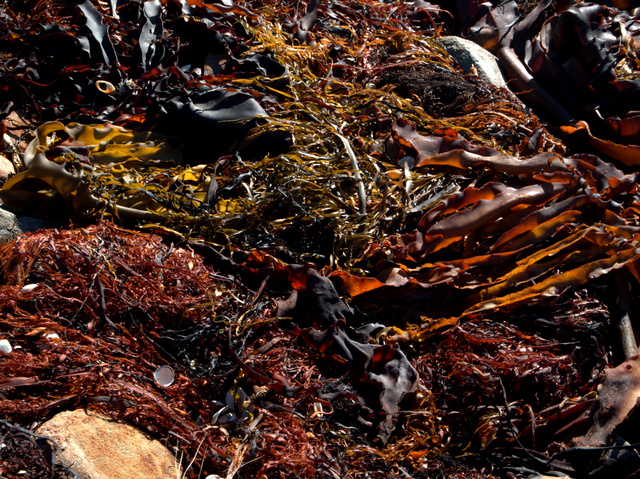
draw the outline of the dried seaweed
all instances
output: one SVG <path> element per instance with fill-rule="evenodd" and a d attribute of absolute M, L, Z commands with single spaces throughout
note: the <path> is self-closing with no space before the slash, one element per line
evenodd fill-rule
<path fill-rule="evenodd" d="M 63 466 L 56 464 L 55 457 L 59 447 L 54 440 L 46 436 L 36 434 L 29 430 L 3 420 L 1 426 L 2 442 L 4 446 L 0 455 L 0 466 L 3 476 L 7 477 L 26 476 L 37 478 L 73 478 L 77 477 L 73 471 Z"/>
<path fill-rule="evenodd" d="M 204 443 L 209 450 L 222 452 L 227 441 L 225 434 L 201 427 L 202 421 L 209 421 L 218 408 L 213 399 L 233 376 L 235 366 L 227 362 L 228 376 L 222 375 L 218 383 L 212 383 L 194 373 L 189 378 L 181 371 L 172 386 L 163 388 L 153 381 L 153 373 L 159 365 L 180 363 L 187 372 L 225 355 L 224 328 L 238 311 L 247 292 L 233 279 L 216 273 L 202 264 L 202 260 L 191 251 L 162 244 L 160 238 L 118 229 L 106 222 L 83 230 L 45 231 L 22 237 L 19 242 L 6 244 L 1 252 L 6 284 L 2 287 L 3 303 L 2 335 L 13 344 L 13 352 L 2 359 L 2 416 L 21 422 L 43 419 L 64 408 L 93 407 L 101 409 L 108 415 L 128 420 L 153 433 L 170 434 L 178 448 L 195 453 L 194 444 Z M 191 347 L 186 358 L 163 338 L 179 334 L 186 335 L 192 331 Z M 216 329 L 219 340 L 211 342 L 212 335 L 205 332 Z M 207 390 L 206 394 L 196 393 L 198 387 Z M 36 284 L 36 288 L 23 288 L 26 284 Z"/>
<path fill-rule="evenodd" d="M 13 349 L 0 360 L 0 411 L 9 421 L 0 426 L 12 462 L 35 442 L 13 443 L 12 427 L 30 427 L 62 410 L 86 407 L 131 423 L 168 443 L 185 461 L 187 478 L 216 474 L 223 477 L 531 477 L 535 474 L 606 475 L 632 457 L 611 453 L 635 438 L 630 401 L 608 410 L 614 375 L 629 377 L 631 403 L 636 379 L 624 365 L 606 370 L 620 354 L 610 340 L 613 271 L 629 285 L 630 308 L 637 307 L 638 256 L 637 115 L 630 107 L 637 95 L 636 19 L 629 13 L 595 4 L 566 2 L 458 2 L 455 7 L 422 2 L 341 1 L 208 3 L 197 0 L 84 2 L 9 2 L 0 13 L 0 98 L 4 132 L 10 130 L 9 114 L 30 118 L 34 130 L 28 146 L 2 144 L 23 165 L 0 189 L 3 204 L 15 210 L 83 224 L 24 235 L 0 249 L 0 331 Z M 451 32 L 472 36 L 497 52 L 516 95 L 460 72 L 437 38 Z M 174 368 L 175 382 L 164 386 L 153 379 L 162 364 Z M 64 474 L 34 455 L 44 474 Z M 557 127 L 547 127 L 529 108 Z M 3 475 L 16 475 L 9 463 Z"/>
<path fill-rule="evenodd" d="M 135 18 L 144 18 L 147 27 L 149 1 L 136 8 L 133 3 L 119 6 L 117 23 L 110 11 L 95 7 L 105 27 L 121 33 L 110 40 L 127 77 L 113 65 L 102 61 L 98 68 L 35 63 L 33 69 L 64 70 L 74 84 L 74 102 L 58 84 L 44 85 L 57 95 L 39 94 L 26 82 L 42 118 L 87 123 L 109 121 L 120 126 L 161 132 L 174 145 L 182 144 L 182 161 L 190 165 L 218 161 L 220 155 L 230 154 L 214 171 L 198 172 L 189 169 L 184 175 L 195 178 L 187 198 L 167 190 L 174 182 L 151 167 L 131 169 L 125 164 L 108 171 L 96 165 L 95 150 L 81 159 L 71 150 L 64 160 L 52 151 L 49 158 L 71 170 L 76 161 L 89 161 L 95 170 L 86 172 L 80 187 L 99 201 L 54 201 L 56 211 L 62 202 L 72 214 L 96 217 L 114 215 L 113 206 L 118 204 L 123 221 L 130 219 L 158 222 L 185 235 L 199 236 L 222 247 L 235 245 L 279 248 L 283 259 L 309 260 L 322 264 L 342 264 L 357 251 L 365 250 L 368 239 L 408 228 L 423 205 L 456 191 L 458 182 L 450 173 L 412 174 L 400 183 L 384 175 L 399 166 L 384 155 L 389 126 L 401 115 L 431 130 L 454 127 L 470 133 L 472 139 L 511 150 L 541 126 L 515 99 L 470 78 L 468 88 L 477 90 L 474 100 L 452 118 L 437 118 L 426 114 L 436 92 L 418 104 L 392 75 L 409 71 L 412 84 L 420 80 L 422 92 L 432 91 L 435 84 L 455 86 L 458 80 L 452 62 L 424 32 L 438 27 L 435 18 L 444 13 L 429 6 L 407 6 L 386 13 L 383 5 L 366 5 L 378 14 L 360 12 L 364 5 L 316 6 L 318 22 L 310 22 L 311 36 L 323 36 L 302 48 L 287 29 L 298 21 L 293 6 L 277 9 L 267 3 L 254 7 L 262 13 L 258 22 L 256 15 L 233 15 L 183 7 L 168 2 L 156 22 L 165 34 L 155 33 L 155 64 L 142 67 L 150 47 L 132 41 L 140 36 Z M 17 179 L 3 189 L 5 198 L 16 195 L 15 208 L 24 208 L 38 182 L 18 192 Z M 26 45 L 40 45 L 51 33 L 34 31 L 25 36 Z M 77 26 L 65 23 L 65 38 L 83 34 Z M 545 131 L 540 143 L 553 149 L 558 143 Z M 297 242 L 302 229 L 324 231 Z M 16 81 L 25 82 L 21 65 L 10 71 Z M 436 79 L 430 71 L 447 76 L 446 82 Z M 489 125 L 483 120 L 481 111 L 493 117 Z M 202 193 L 203 203 L 188 203 Z M 128 188 L 124 183 L 141 186 L 139 190 Z M 232 42 L 223 32 L 236 34 Z M 443 91 L 441 102 L 450 101 Z M 201 51 L 194 47 L 206 41 Z"/>

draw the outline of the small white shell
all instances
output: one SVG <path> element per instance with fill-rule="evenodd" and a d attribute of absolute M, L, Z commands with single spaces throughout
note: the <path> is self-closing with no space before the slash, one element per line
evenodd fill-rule
<path fill-rule="evenodd" d="M 1 351 L 7 354 L 11 353 L 13 348 L 12 347 L 9 341 L 5 339 L 1 339 L 3 340 L 0 340 L 0 351 Z"/>
<path fill-rule="evenodd" d="M 154 373 L 154 378 L 159 385 L 166 387 L 170 386 L 174 381 L 175 375 L 173 370 L 171 367 L 164 365 L 166 366 L 159 366 Z"/>
<path fill-rule="evenodd" d="M 38 284 L 27 284 L 22 288 L 21 293 L 26 293 L 32 291 L 38 287 L 40 285 Z"/>

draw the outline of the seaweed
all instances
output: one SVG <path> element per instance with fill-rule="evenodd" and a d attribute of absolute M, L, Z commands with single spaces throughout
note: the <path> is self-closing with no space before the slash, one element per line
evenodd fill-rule
<path fill-rule="evenodd" d="M 0 111 L 3 151 L 19 170 L 0 189 L 3 206 L 19 213 L 59 219 L 62 227 L 27 233 L 0 247 L 0 351 L 1 474 L 17 478 L 24 469 L 45 478 L 74 474 L 57 466 L 50 442 L 30 430 L 59 411 L 84 407 L 132 424 L 165 441 L 182 460 L 184 477 L 531 477 L 560 474 L 576 477 L 635 473 L 636 367 L 633 309 L 638 306 L 639 200 L 637 184 L 637 18 L 630 12 L 599 4 L 564 2 L 457 2 L 294 1 L 208 2 L 189 0 L 46 2 L 8 2 L 0 8 Z M 512 90 L 498 88 L 460 70 L 438 41 L 445 33 L 471 37 L 496 53 Z"/>

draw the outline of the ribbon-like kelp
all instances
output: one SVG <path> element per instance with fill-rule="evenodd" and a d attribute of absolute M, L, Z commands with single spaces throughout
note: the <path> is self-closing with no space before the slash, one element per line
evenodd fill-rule
<path fill-rule="evenodd" d="M 538 112 L 559 126 L 568 134 L 576 134 L 575 120 L 587 122 L 578 130 L 586 130 L 593 148 L 626 165 L 637 165 L 640 157 L 638 151 L 638 116 L 634 106 L 638 97 L 638 39 L 640 24 L 636 16 L 627 11 L 614 8 L 607 2 L 568 2 L 557 7 L 553 1 L 536 2 L 535 8 L 527 8 L 514 0 L 495 5 L 471 3 L 459 12 L 465 20 L 460 26 L 465 33 L 496 53 L 511 85 L 527 103 L 535 106 Z M 568 141 L 583 142 L 584 133 Z"/>
<path fill-rule="evenodd" d="M 0 191 L 4 205 L 19 211 L 94 225 L 26 234 L 0 250 L 3 337 L 14 347 L 0 362 L 2 429 L 7 438 L 0 460 L 9 463 L 21 453 L 8 435 L 65 409 L 88 407 L 145 429 L 184 456 L 185 476 L 268 477 L 524 477 L 552 472 L 585 477 L 592 470 L 635 472 L 632 453 L 613 456 L 610 450 L 636 441 L 632 425 L 637 384 L 637 356 L 602 374 L 621 355 L 609 329 L 637 303 L 639 241 L 637 176 L 636 45 L 637 20 L 629 13 L 599 4 L 565 2 L 458 2 L 457 8 L 425 2 L 319 1 L 208 2 L 188 0 L 45 2 L 8 2 L 0 11 L 0 96 L 4 142 L 23 162 Z M 462 73 L 438 42 L 440 34 L 466 34 L 496 52 L 515 94 Z M 166 387 L 152 378 L 161 364 L 176 369 L 175 383 Z M 156 236 L 117 227 L 111 222 L 155 232 Z M 9 146 L 12 133 L 34 128 Z M 621 384 L 627 394 L 610 401 Z M 553 124 L 549 130 L 529 108 Z"/>

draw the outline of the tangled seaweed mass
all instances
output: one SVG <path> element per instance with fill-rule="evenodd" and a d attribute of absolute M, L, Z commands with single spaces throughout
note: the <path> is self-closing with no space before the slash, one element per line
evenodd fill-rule
<path fill-rule="evenodd" d="M 640 27 L 635 2 L 452 2 L 345 0 L 274 1 L 130 0 L 28 1 L 0 5 L 0 105 L 3 154 L 18 166 L 0 190 L 3 206 L 19 213 L 57 220 L 61 227 L 24 234 L 0 248 L 0 334 L 13 348 L 0 354 L 0 474 L 4 477 L 70 477 L 32 429 L 60 411 L 87 408 L 132 424 L 169 445 L 181 460 L 184 477 L 270 478 L 583 477 L 627 477 L 640 471 L 635 405 L 640 392 L 637 346 L 629 316 L 640 304 L 640 193 L 637 186 L 640 161 Z M 458 66 L 439 40 L 444 36 L 467 37 L 496 54 L 511 89 L 494 86 Z M 174 368 L 175 382 L 163 385 L 153 378 L 160 365 Z"/>

